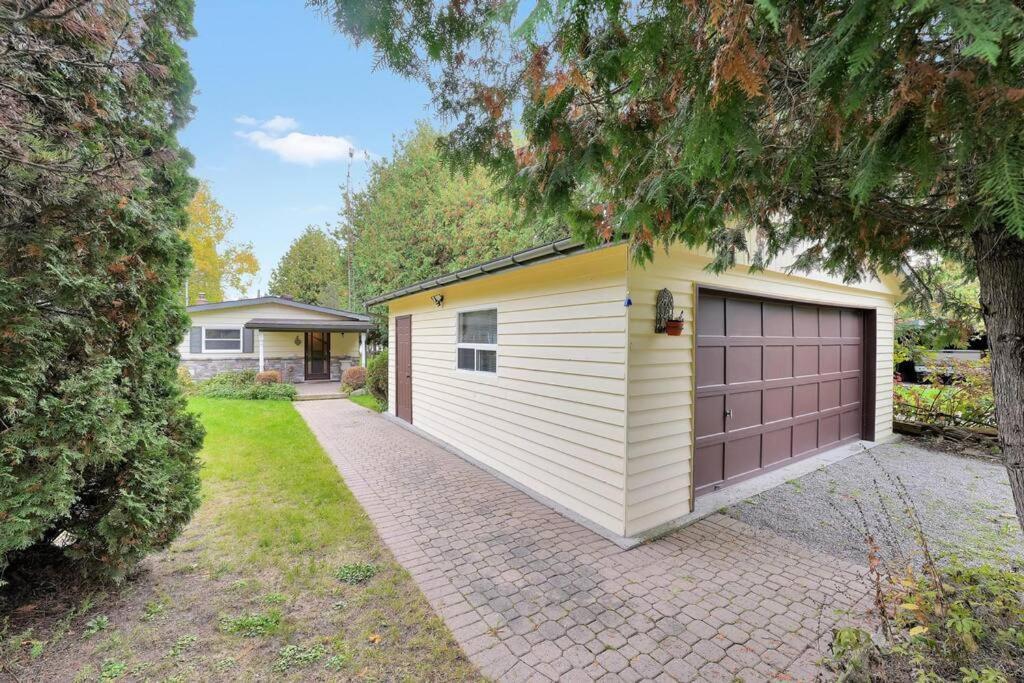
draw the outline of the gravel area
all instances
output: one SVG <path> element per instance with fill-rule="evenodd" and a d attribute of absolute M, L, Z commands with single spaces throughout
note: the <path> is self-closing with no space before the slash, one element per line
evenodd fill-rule
<path fill-rule="evenodd" d="M 937 554 L 955 554 L 965 562 L 1008 562 L 1024 567 L 1024 537 L 1018 525 L 1007 477 L 1001 464 L 930 449 L 918 441 L 907 439 L 867 451 L 789 482 L 725 510 L 726 514 L 757 527 L 767 528 L 810 547 L 851 561 L 866 563 L 865 524 L 882 547 L 884 557 L 903 565 L 908 560 L 919 561 L 920 557 L 901 490 L 913 503 L 932 551 Z"/>

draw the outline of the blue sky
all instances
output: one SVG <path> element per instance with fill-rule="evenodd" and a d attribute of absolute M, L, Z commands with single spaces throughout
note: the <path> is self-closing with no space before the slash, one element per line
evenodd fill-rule
<path fill-rule="evenodd" d="M 199 36 L 185 44 L 199 89 L 193 100 L 197 114 L 179 138 L 196 158 L 194 175 L 211 183 L 214 196 L 236 217 L 232 240 L 252 242 L 262 270 L 250 294 L 266 289 L 270 273 L 293 239 L 308 225 L 337 222 L 350 145 L 357 150 L 357 161 L 365 150 L 375 157 L 390 156 L 394 137 L 411 129 L 417 120 L 434 118 L 428 107 L 430 95 L 424 85 L 404 80 L 383 69 L 374 72 L 372 51 L 365 45 L 358 49 L 331 27 L 326 18 L 297 1 L 237 3 L 220 0 L 197 1 L 195 23 Z M 353 187 L 365 185 L 367 162 L 353 163 Z"/>

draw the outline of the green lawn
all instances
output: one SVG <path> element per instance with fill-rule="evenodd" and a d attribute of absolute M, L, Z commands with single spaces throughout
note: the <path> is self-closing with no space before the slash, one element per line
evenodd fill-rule
<path fill-rule="evenodd" d="M 372 395 L 366 394 L 367 395 L 355 396 L 349 396 L 349 399 L 353 402 L 366 408 L 368 408 L 378 413 L 383 411 L 384 407 Z"/>
<path fill-rule="evenodd" d="M 11 658 L 8 669 L 31 680 L 90 680 L 118 678 L 161 680 L 365 679 L 370 680 L 464 680 L 479 678 L 410 578 L 382 545 L 374 528 L 290 402 L 196 399 L 190 402 L 208 431 L 203 454 L 203 503 L 193 522 L 169 550 L 148 559 L 143 573 L 118 589 L 65 591 L 6 624 L 0 659 Z"/>

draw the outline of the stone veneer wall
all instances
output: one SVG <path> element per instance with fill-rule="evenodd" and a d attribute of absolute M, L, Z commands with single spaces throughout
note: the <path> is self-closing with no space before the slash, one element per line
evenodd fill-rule
<path fill-rule="evenodd" d="M 194 379 L 199 380 L 209 379 L 222 372 L 252 369 L 258 371 L 259 363 L 258 358 L 236 358 L 190 359 L 182 360 L 180 365 L 187 369 Z M 264 366 L 266 370 L 279 370 L 283 381 L 293 383 L 304 382 L 304 358 L 264 358 Z M 339 381 L 344 370 L 354 365 L 358 365 L 358 359 L 350 356 L 331 356 L 331 381 Z"/>

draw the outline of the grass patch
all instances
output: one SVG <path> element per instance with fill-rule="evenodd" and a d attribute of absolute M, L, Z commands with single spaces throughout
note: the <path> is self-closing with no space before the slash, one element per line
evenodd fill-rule
<path fill-rule="evenodd" d="M 364 394 L 366 395 L 349 396 L 349 400 L 361 406 L 379 413 L 383 411 L 384 407 L 379 403 L 375 397 L 369 394 Z"/>
<path fill-rule="evenodd" d="M 367 581 L 377 573 L 377 569 L 374 565 L 366 563 L 351 563 L 341 566 L 336 575 L 339 580 L 350 585 L 355 585 L 363 583 Z"/>
<path fill-rule="evenodd" d="M 26 611 L 10 610 L 15 617 L 0 626 L 0 660 L 20 678 L 35 680 L 88 680 L 125 678 L 155 680 L 265 680 L 323 678 L 342 680 L 480 680 L 412 580 L 383 546 L 368 518 L 291 402 L 196 398 L 189 401 L 208 432 L 202 454 L 203 504 L 184 534 L 166 551 L 147 560 L 147 572 L 104 595 L 95 591 L 52 590 Z"/>

